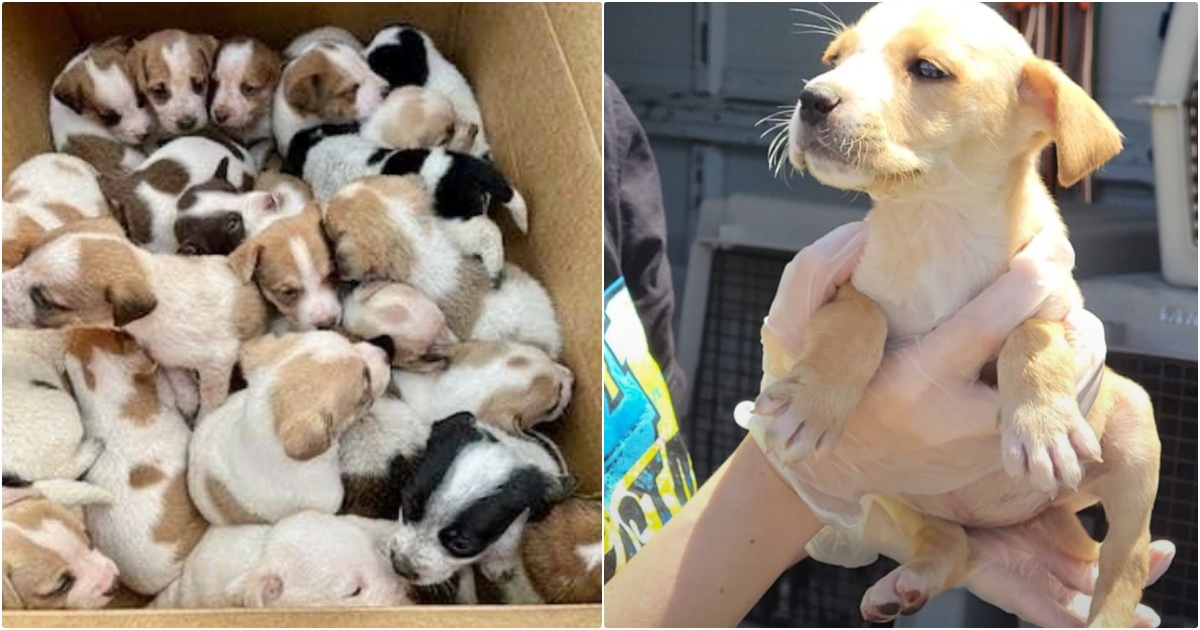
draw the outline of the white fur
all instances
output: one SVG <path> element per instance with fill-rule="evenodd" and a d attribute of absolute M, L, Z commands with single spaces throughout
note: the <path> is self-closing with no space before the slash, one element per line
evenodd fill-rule
<path fill-rule="evenodd" d="M 79 64 L 83 64 L 95 87 L 96 98 L 107 107 L 121 114 L 121 121 L 111 129 L 90 117 L 77 113 L 54 96 L 52 87 L 49 99 L 49 119 L 52 139 L 56 151 L 63 151 L 73 136 L 96 136 L 124 146 L 123 169 L 132 170 L 144 157 L 137 147 L 143 139 L 155 131 L 158 125 L 146 106 L 138 107 L 136 87 L 132 78 L 114 65 L 103 71 L 91 59 L 92 48 L 78 54 L 68 62 L 59 76 Z"/>
<path fill-rule="evenodd" d="M 147 95 L 147 99 L 155 113 L 162 130 L 167 137 L 193 132 L 204 128 L 208 121 L 206 102 L 207 93 L 197 94 L 193 88 L 190 73 L 193 62 L 193 52 L 188 43 L 189 38 L 199 37 L 180 32 L 159 51 L 168 69 L 166 84 L 170 91 L 170 96 L 166 101 L 160 104 Z M 180 125 L 184 119 L 194 119 L 193 126 L 183 129 Z"/>
<path fill-rule="evenodd" d="M 285 50 L 283 55 L 288 59 L 297 58 L 315 44 L 327 41 L 343 44 L 361 53 L 363 49 L 361 42 L 352 34 L 343 28 L 331 26 L 323 26 L 306 32 L 293 39 Z"/>
<path fill-rule="evenodd" d="M 502 284 L 485 294 L 479 315 L 468 337 L 474 340 L 502 340 L 519 342 L 535 346 L 557 361 L 562 351 L 562 334 L 553 303 L 545 287 L 529 274 L 514 264 L 506 263 Z"/>
<path fill-rule="evenodd" d="M 18 189 L 26 193 L 14 203 L 19 212 L 6 210 L 3 217 L 5 239 L 12 238 L 19 217 L 27 217 L 46 231 L 60 227 L 65 220 L 50 206 L 54 204 L 66 204 L 78 210 L 86 218 L 94 218 L 108 214 L 108 204 L 100 187 L 96 169 L 80 158 L 62 153 L 44 153 L 33 157 L 23 163 L 10 173 L 7 180 L 6 189 Z"/>
<path fill-rule="evenodd" d="M 36 528 L 28 529 L 6 519 L 3 523 L 4 536 L 8 537 L 10 531 L 18 534 L 37 546 L 54 552 L 60 555 L 76 580 L 66 599 L 66 609 L 94 609 L 103 607 L 110 599 L 109 591 L 116 585 L 118 570 L 116 565 L 99 551 L 90 547 L 89 541 L 81 537 L 59 519 L 51 517 L 43 520 Z M 6 561 L 5 571 L 10 571 Z M 6 608 L 10 602 L 5 602 Z"/>
<path fill-rule="evenodd" d="M 313 258 L 313 253 L 308 249 L 305 239 L 294 237 L 287 243 L 297 271 L 303 291 L 298 306 L 299 327 L 307 330 L 319 327 L 328 328 L 337 322 L 341 314 L 341 306 L 333 289 L 325 284 L 326 279 L 317 273 Z"/>
<path fill-rule="evenodd" d="M 347 43 L 330 40 L 333 44 L 332 50 L 324 48 L 314 49 L 315 42 L 309 43 L 288 65 L 292 65 L 297 59 L 306 55 L 325 55 L 342 73 L 353 78 L 359 85 L 355 100 L 355 120 L 364 121 L 382 104 L 388 83 L 373 72 L 361 56 L 361 46 L 357 49 Z M 285 96 L 288 79 L 288 68 L 285 67 L 272 102 L 272 127 L 280 153 L 286 157 L 292 139 L 296 133 L 329 121 L 320 120 L 317 116 L 301 114 L 288 103 Z"/>

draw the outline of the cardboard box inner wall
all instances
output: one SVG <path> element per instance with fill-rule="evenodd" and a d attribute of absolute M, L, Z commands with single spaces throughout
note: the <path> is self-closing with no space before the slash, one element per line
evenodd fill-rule
<path fill-rule="evenodd" d="M 559 426 L 545 428 L 564 450 L 583 493 L 599 493 L 601 481 L 600 301 L 602 282 L 600 215 L 602 187 L 601 14 L 600 4 L 487 4 L 453 3 L 312 4 L 260 3 L 219 4 L 7 3 L 3 6 L 3 176 L 34 154 L 52 150 L 47 116 L 49 88 L 64 64 L 88 44 L 115 35 L 142 36 L 161 28 L 177 28 L 224 37 L 237 34 L 251 35 L 280 50 L 303 31 L 328 24 L 347 28 L 365 42 L 382 26 L 403 20 L 424 28 L 474 86 L 496 163 L 528 200 L 531 233 L 521 236 L 506 217 L 501 219 L 508 257 L 545 283 L 555 302 L 564 331 L 564 361 L 574 372 L 576 381 L 572 405 Z M 414 608 L 388 611 L 226 612 L 181 611 L 166 613 L 4 613 L 4 625 L 286 625 L 314 623 L 340 625 L 600 625 L 599 607 Z"/>

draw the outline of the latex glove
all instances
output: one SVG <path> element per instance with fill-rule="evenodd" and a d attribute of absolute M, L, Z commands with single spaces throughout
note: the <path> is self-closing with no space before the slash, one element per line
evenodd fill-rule
<path fill-rule="evenodd" d="M 997 416 L 999 406 L 996 391 L 976 381 L 981 366 L 994 357 L 1008 335 L 1069 277 L 1074 257 L 1068 240 L 1058 235 L 1041 234 L 1012 259 L 1010 270 L 939 328 L 903 347 L 889 350 L 861 403 L 848 420 L 846 432 L 828 453 L 796 463 L 786 440 L 795 432 L 796 420 L 785 415 L 774 418 L 750 414 L 751 404 L 740 404 L 734 418 L 750 432 L 774 466 L 824 521 L 852 527 L 861 517 L 860 498 L 869 492 L 902 495 L 940 494 L 960 489 L 1002 467 Z M 849 279 L 865 244 L 866 224 L 860 221 L 837 229 L 800 252 L 786 268 L 763 330 L 763 388 L 788 372 L 799 356 L 804 327 L 816 309 L 832 298 L 838 285 Z M 1064 323 L 1076 354 L 1081 389 L 1103 365 L 1105 352 L 1102 324 L 1088 312 L 1079 310 L 1069 314 Z M 1088 447 L 1100 450 L 1093 431 L 1084 425 Z"/>

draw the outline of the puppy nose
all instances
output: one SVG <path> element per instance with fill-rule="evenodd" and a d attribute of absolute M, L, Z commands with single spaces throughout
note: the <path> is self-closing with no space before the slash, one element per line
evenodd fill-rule
<path fill-rule="evenodd" d="M 395 573 L 404 578 L 413 581 L 418 580 L 418 574 L 408 558 L 399 555 L 393 551 L 391 555 L 391 562 Z"/>
<path fill-rule="evenodd" d="M 229 117 L 229 113 L 227 109 L 222 108 L 218 108 L 214 110 L 213 115 L 214 120 L 219 124 L 223 124 L 227 121 Z"/>
<path fill-rule="evenodd" d="M 333 328 L 338 323 L 338 319 L 337 315 L 329 315 L 314 322 L 314 325 L 319 329 L 325 330 Z"/>
<path fill-rule="evenodd" d="M 800 94 L 800 117 L 802 121 L 810 125 L 814 125 L 824 122 L 831 111 L 836 108 L 840 101 L 832 92 L 822 88 L 807 88 Z"/>
<path fill-rule="evenodd" d="M 195 127 L 197 121 L 196 117 L 190 117 L 183 118 L 179 119 L 178 124 L 179 128 L 184 131 L 188 131 Z"/>

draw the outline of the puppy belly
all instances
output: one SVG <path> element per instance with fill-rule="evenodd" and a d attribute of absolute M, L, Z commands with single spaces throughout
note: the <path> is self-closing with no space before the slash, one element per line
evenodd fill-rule
<path fill-rule="evenodd" d="M 967 526 L 982 527 L 1006 526 L 1026 521 L 1039 513 L 1052 503 L 1070 501 L 1075 494 L 1064 490 L 1056 496 L 1039 492 L 1023 479 L 1013 480 L 1002 470 L 998 470 L 959 490 L 938 495 L 900 495 L 902 499 L 922 512 Z"/>

